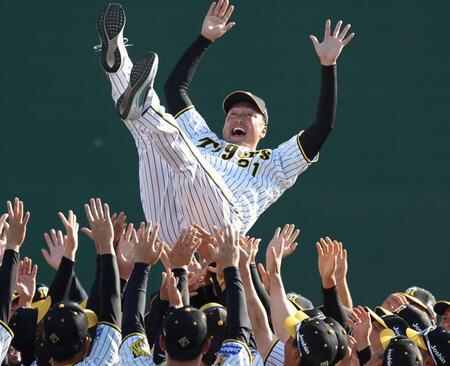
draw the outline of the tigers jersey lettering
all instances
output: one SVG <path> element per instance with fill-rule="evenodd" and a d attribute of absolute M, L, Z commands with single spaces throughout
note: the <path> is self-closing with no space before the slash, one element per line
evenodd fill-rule
<path fill-rule="evenodd" d="M 264 363 L 265 366 L 283 366 L 284 362 L 285 355 L 284 350 L 284 343 L 278 340 L 273 344 L 273 345 L 266 357 Z"/>
<path fill-rule="evenodd" d="M 0 321 L 0 360 L 4 360 L 7 354 L 11 341 L 13 337 L 13 333 L 9 328 L 4 322 Z"/>

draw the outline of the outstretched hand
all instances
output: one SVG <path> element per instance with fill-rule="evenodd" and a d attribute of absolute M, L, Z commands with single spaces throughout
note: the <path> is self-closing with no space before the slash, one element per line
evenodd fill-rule
<path fill-rule="evenodd" d="M 26 257 L 19 262 L 18 274 L 17 275 L 16 288 L 19 295 L 19 307 L 23 306 L 27 307 L 31 306 L 32 300 L 34 296 L 35 292 L 36 284 L 36 278 L 38 269 L 38 265 L 33 265 L 31 258 Z"/>
<path fill-rule="evenodd" d="M 8 218 L 8 222 L 6 233 L 6 249 L 10 249 L 14 250 L 18 252 L 20 247 L 23 243 L 25 239 L 26 234 L 27 226 L 30 216 L 29 212 L 24 213 L 24 207 L 23 202 L 16 198 L 15 198 L 14 202 L 7 201 Z"/>
<path fill-rule="evenodd" d="M 322 42 L 319 42 L 316 36 L 310 34 L 310 38 L 313 43 L 314 47 L 322 65 L 327 66 L 335 65 L 340 54 L 342 50 L 352 39 L 355 35 L 355 33 L 351 33 L 347 38 L 346 36 L 351 26 L 349 23 L 341 31 L 341 27 L 343 23 L 340 19 L 337 23 L 333 33 L 331 35 L 331 20 L 327 19 L 325 25 L 324 38 Z"/>
<path fill-rule="evenodd" d="M 229 6 L 229 0 L 220 0 L 216 3 L 215 1 L 211 4 L 202 26 L 201 35 L 213 42 L 217 39 L 221 37 L 232 28 L 235 24 L 235 22 L 228 22 L 229 19 L 234 10 L 234 5 Z"/>
<path fill-rule="evenodd" d="M 333 242 L 329 237 L 324 238 L 320 238 L 320 241 L 316 243 L 316 245 L 318 256 L 318 267 L 320 275 L 322 279 L 322 284 L 323 288 L 330 288 L 336 286 L 336 277 L 335 273 L 337 268 L 337 257 L 339 254 L 339 247 L 338 243 Z"/>

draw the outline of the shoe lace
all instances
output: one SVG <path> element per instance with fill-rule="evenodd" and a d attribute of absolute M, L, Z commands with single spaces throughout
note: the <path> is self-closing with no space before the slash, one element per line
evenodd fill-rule
<path fill-rule="evenodd" d="M 99 52 L 101 50 L 102 46 L 101 44 L 98 44 L 93 46 L 93 50 L 96 52 Z M 128 41 L 129 41 L 128 38 L 123 38 L 124 45 L 125 47 L 129 47 L 133 46 L 133 44 L 129 44 Z"/>

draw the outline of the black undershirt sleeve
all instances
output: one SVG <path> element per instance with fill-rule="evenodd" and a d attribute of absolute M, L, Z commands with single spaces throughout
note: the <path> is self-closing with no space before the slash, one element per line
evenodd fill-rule
<path fill-rule="evenodd" d="M 340 323 L 345 328 L 348 318 L 345 309 L 339 297 L 336 286 L 332 287 L 333 288 L 326 289 L 322 287 L 323 301 L 324 306 L 323 311 L 325 315 L 334 319 Z"/>
<path fill-rule="evenodd" d="M 91 310 L 95 312 L 97 314 L 99 314 L 100 306 L 100 291 L 99 287 L 100 283 L 100 276 L 101 268 L 100 255 L 97 255 L 96 260 L 96 270 L 94 280 L 90 291 L 86 308 Z"/>
<path fill-rule="evenodd" d="M 321 66 L 321 84 L 319 100 L 316 113 L 316 117 L 314 123 L 309 127 L 300 135 L 299 140 L 304 152 L 309 160 L 313 160 L 320 150 L 332 129 L 333 127 L 336 113 L 337 93 L 337 80 L 336 65 L 331 66 Z"/>
<path fill-rule="evenodd" d="M 226 298 L 227 320 L 227 337 L 230 339 L 235 339 L 244 342 L 248 345 L 249 343 L 251 326 L 249 320 L 243 284 L 240 275 L 239 270 L 235 267 L 228 267 L 223 270 L 226 287 Z"/>
<path fill-rule="evenodd" d="M 125 291 L 123 303 L 122 337 L 124 338 L 133 333 L 145 334 L 144 323 L 144 316 L 146 296 L 147 285 L 150 266 L 145 263 L 135 263 Z"/>
<path fill-rule="evenodd" d="M 99 317 L 99 321 L 107 322 L 120 327 L 121 321 L 121 297 L 119 276 L 119 272 L 115 255 L 109 254 L 104 254 L 100 256 L 101 267 L 100 280 L 100 304 L 101 302 Z"/>
<path fill-rule="evenodd" d="M 68 296 L 69 300 L 77 303 L 81 303 L 87 299 L 88 297 L 86 292 L 82 285 L 79 281 L 75 274 L 74 274 L 71 285 L 69 290 L 69 294 Z"/>
<path fill-rule="evenodd" d="M 50 296 L 52 305 L 62 301 L 68 297 L 71 284 L 73 280 L 74 272 L 73 273 L 74 264 L 71 260 L 65 257 L 62 257 L 60 264 L 51 284 L 48 292 L 48 296 Z"/>
<path fill-rule="evenodd" d="M 183 54 L 175 66 L 164 86 L 167 109 L 170 114 L 175 115 L 183 109 L 192 105 L 187 92 L 200 62 L 207 49 L 212 42 L 204 37 L 199 35 L 196 39 Z"/>
<path fill-rule="evenodd" d="M 2 264 L 0 268 L 0 320 L 6 323 L 8 322 L 9 314 L 11 305 L 11 301 L 15 286 L 18 268 L 19 258 L 19 253 L 13 250 L 5 250 Z"/>
<path fill-rule="evenodd" d="M 183 305 L 185 306 L 189 305 L 190 297 L 189 299 L 188 279 L 188 275 L 186 270 L 182 268 L 174 268 L 172 272 L 173 272 L 174 276 L 178 279 L 178 283 L 177 287 L 182 297 Z"/>
<path fill-rule="evenodd" d="M 357 352 L 358 359 L 360 364 L 360 366 L 362 366 L 368 363 L 372 356 L 372 349 L 370 345 L 362 350 Z"/>

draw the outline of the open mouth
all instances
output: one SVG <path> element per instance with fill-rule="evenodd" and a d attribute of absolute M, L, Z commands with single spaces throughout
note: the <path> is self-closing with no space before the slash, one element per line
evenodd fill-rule
<path fill-rule="evenodd" d="M 231 132 L 232 136 L 242 136 L 246 134 L 245 128 L 244 130 L 242 127 L 234 127 Z"/>

